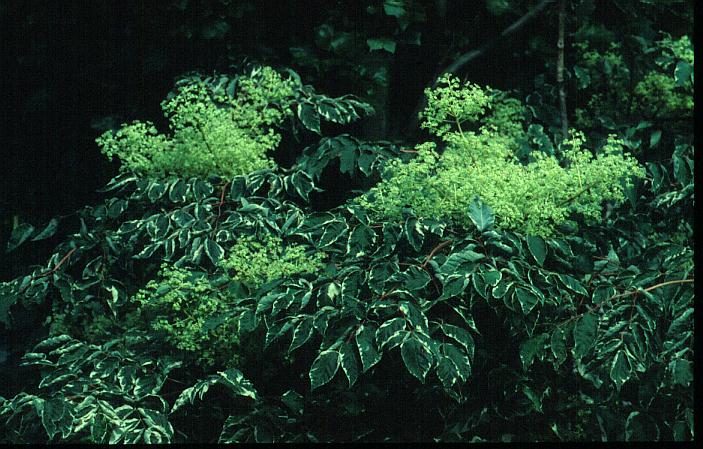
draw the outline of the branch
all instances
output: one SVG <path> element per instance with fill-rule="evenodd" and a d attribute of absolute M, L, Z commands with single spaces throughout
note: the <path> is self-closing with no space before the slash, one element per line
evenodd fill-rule
<path fill-rule="evenodd" d="M 526 24 L 551 3 L 555 0 L 544 0 L 501 32 L 497 37 L 478 48 L 465 53 L 458 58 L 443 71 L 440 75 L 447 74 L 454 74 L 462 67 L 474 59 L 480 56 L 502 39 L 516 32 Z M 436 86 L 436 81 L 437 77 L 433 83 L 433 87 Z"/>
<path fill-rule="evenodd" d="M 646 288 L 642 290 L 635 290 L 617 295 L 610 298 L 611 300 L 617 298 L 624 297 L 636 294 L 640 292 L 640 291 L 647 292 L 669 285 L 689 283 L 693 283 L 695 278 L 688 278 L 690 279 L 673 280 L 660 283 Z"/>
<path fill-rule="evenodd" d="M 225 192 L 227 188 L 230 183 L 228 180 L 222 187 L 219 204 L 217 202 L 218 211 L 213 228 L 211 235 L 214 238 L 218 228 L 220 217 L 221 219 L 221 208 L 225 201 L 224 196 L 225 196 Z"/>
<path fill-rule="evenodd" d="M 570 203 L 577 198 L 586 192 L 590 189 L 596 186 L 597 182 L 595 182 L 588 184 L 582 188 L 574 194 L 557 204 L 557 207 L 561 207 Z"/>
<path fill-rule="evenodd" d="M 64 255 L 62 259 L 51 269 L 48 271 L 35 276 L 31 276 L 29 281 L 18 293 L 21 294 L 29 287 L 34 280 L 54 274 L 68 259 L 78 248 L 74 247 Z"/>
<path fill-rule="evenodd" d="M 194 123 L 196 128 L 199 132 L 206 146 L 209 153 L 213 155 L 213 150 L 209 143 L 207 139 L 207 137 L 200 123 Z"/>
<path fill-rule="evenodd" d="M 452 243 L 452 240 L 448 240 L 443 242 L 442 242 L 435 247 L 430 253 L 425 260 L 421 266 L 423 268 L 427 267 L 427 265 L 437 252 L 446 246 Z"/>
<path fill-rule="evenodd" d="M 435 74 L 431 87 L 436 87 L 437 81 L 443 74 L 454 74 L 468 63 L 481 56 L 503 39 L 518 31 L 534 18 L 550 4 L 556 0 L 542 0 L 540 3 L 506 28 L 496 37 L 492 40 L 475 49 L 469 51 L 461 55 L 452 63 L 443 70 Z M 411 118 L 411 124 L 412 129 L 417 128 L 418 122 L 418 114 L 426 108 L 426 98 L 423 92 L 422 97 Z"/>

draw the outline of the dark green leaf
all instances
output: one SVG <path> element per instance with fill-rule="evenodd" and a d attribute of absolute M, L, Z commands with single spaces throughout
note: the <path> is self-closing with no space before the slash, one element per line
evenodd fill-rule
<path fill-rule="evenodd" d="M 669 364 L 669 368 L 673 383 L 684 386 L 684 387 L 688 387 L 693 380 L 694 380 L 692 363 L 688 360 L 680 359 L 676 359 Z"/>
<path fill-rule="evenodd" d="M 67 437 L 71 434 L 73 420 L 72 411 L 67 401 L 57 398 L 37 403 L 37 411 L 49 439 L 52 439 L 57 433 L 61 433 L 63 438 Z"/>
<path fill-rule="evenodd" d="M 691 76 L 693 72 L 693 66 L 687 62 L 683 61 L 679 61 L 676 66 L 674 73 L 677 85 L 680 86 L 684 86 L 686 83 L 691 81 Z"/>
<path fill-rule="evenodd" d="M 445 335 L 455 340 L 465 348 L 468 355 L 471 360 L 474 357 L 475 345 L 473 338 L 470 333 L 466 330 L 457 326 L 452 325 L 448 324 L 442 324 L 441 328 Z"/>
<path fill-rule="evenodd" d="M 208 182 L 203 180 L 196 179 L 192 186 L 194 195 L 197 201 L 201 201 L 208 197 L 209 195 L 213 193 L 214 189 L 212 185 Z"/>
<path fill-rule="evenodd" d="M 588 353 L 594 344 L 595 342 L 598 325 L 598 317 L 594 314 L 588 313 L 579 318 L 574 327 L 573 332 L 575 345 L 573 349 L 574 356 L 579 359 Z"/>
<path fill-rule="evenodd" d="M 438 300 L 442 300 L 454 297 L 460 295 L 465 289 L 469 285 L 469 280 L 466 276 L 462 275 L 452 275 L 444 280 L 443 284 L 442 293 Z"/>
<path fill-rule="evenodd" d="M 224 254 L 224 250 L 220 245 L 210 238 L 206 238 L 204 244 L 205 252 L 213 264 L 213 265 L 217 265 L 220 260 Z"/>
<path fill-rule="evenodd" d="M 662 130 L 654 130 L 650 136 L 650 147 L 652 148 L 656 146 L 659 142 L 662 134 Z"/>
<path fill-rule="evenodd" d="M 437 366 L 436 372 L 438 377 L 442 383 L 445 389 L 449 389 L 454 385 L 459 382 L 460 378 L 459 372 L 457 367 L 453 361 L 448 357 L 443 356 L 439 360 Z"/>
<path fill-rule="evenodd" d="M 327 350 L 320 353 L 313 363 L 309 373 L 309 376 L 311 384 L 311 391 L 322 386 L 331 381 L 338 370 L 340 365 L 340 356 L 339 352 L 332 350 Z"/>
<path fill-rule="evenodd" d="M 542 360 L 544 356 L 546 342 L 550 335 L 543 333 L 525 340 L 520 346 L 520 358 L 522 363 L 523 369 L 527 370 L 533 362 L 535 358 Z"/>
<path fill-rule="evenodd" d="M 376 348 L 374 340 L 376 333 L 372 327 L 362 324 L 356 332 L 356 337 L 355 337 L 360 357 L 362 362 L 363 372 L 365 372 L 381 360 L 381 355 Z"/>
<path fill-rule="evenodd" d="M 398 18 L 406 14 L 405 6 L 404 4 L 404 0 L 384 0 L 383 6 L 385 14 L 391 16 Z"/>
<path fill-rule="evenodd" d="M 293 333 L 291 344 L 289 348 L 289 353 L 306 343 L 313 334 L 313 319 L 308 316 L 301 320 L 296 327 Z"/>
<path fill-rule="evenodd" d="M 581 283 L 571 276 L 564 274 L 558 274 L 559 279 L 563 282 L 565 286 L 575 292 L 583 295 L 588 297 L 588 293 Z"/>
<path fill-rule="evenodd" d="M 458 274 L 464 275 L 470 272 L 475 267 L 474 262 L 475 262 L 484 258 L 482 254 L 473 251 L 468 248 L 455 253 L 452 253 L 440 267 L 439 271 L 442 275 L 447 276 Z"/>
<path fill-rule="evenodd" d="M 381 325 L 376 332 L 376 342 L 379 348 L 384 348 L 384 346 L 390 343 L 395 343 L 394 346 L 398 344 L 396 340 L 400 334 L 400 333 L 404 331 L 406 327 L 406 319 L 398 317 L 388 320 Z"/>
<path fill-rule="evenodd" d="M 530 401 L 535 411 L 539 413 L 543 413 L 541 397 L 531 388 L 527 385 L 522 386 L 522 391 L 525 395 Z"/>
<path fill-rule="evenodd" d="M 169 190 L 169 199 L 175 203 L 180 202 L 184 202 L 186 199 L 186 197 L 188 186 L 185 182 L 180 179 L 173 183 Z"/>
<path fill-rule="evenodd" d="M 34 231 L 34 227 L 30 224 L 26 223 L 22 223 L 13 229 L 9 240 L 7 246 L 6 252 L 10 252 L 16 248 L 29 238 Z"/>
<path fill-rule="evenodd" d="M 387 38 L 367 38 L 367 44 L 370 50 L 371 51 L 380 50 L 384 50 L 390 53 L 394 53 L 396 48 L 396 43 L 394 40 Z"/>
<path fill-rule="evenodd" d="M 298 393 L 292 390 L 289 390 L 281 396 L 281 401 L 296 414 L 301 415 L 304 410 L 304 397 Z"/>
<path fill-rule="evenodd" d="M 454 364 L 457 367 L 459 375 L 464 382 L 471 376 L 471 366 L 469 358 L 460 350 L 454 345 L 449 343 L 441 344 L 441 350 Z"/>
<path fill-rule="evenodd" d="M 419 267 L 415 266 L 410 266 L 408 270 L 403 273 L 404 288 L 411 292 L 413 291 L 422 290 L 431 280 L 431 278 L 427 271 Z"/>
<path fill-rule="evenodd" d="M 655 420 L 651 416 L 643 414 L 637 411 L 633 411 L 628 417 L 625 424 L 625 441 L 658 441 L 660 434 L 659 428 Z"/>
<path fill-rule="evenodd" d="M 401 345 L 401 354 L 406 367 L 410 373 L 423 383 L 427 374 L 432 366 L 434 360 L 430 348 L 418 339 L 413 337 L 412 337 L 405 340 Z"/>
<path fill-rule="evenodd" d="M 578 88 L 583 89 L 589 86 L 591 81 L 590 75 L 587 69 L 582 68 L 578 66 L 573 67 L 575 75 L 579 82 Z"/>
<path fill-rule="evenodd" d="M 340 163 L 340 167 L 339 169 L 341 173 L 345 173 L 353 176 L 356 164 L 357 158 L 357 149 L 350 147 L 346 147 L 340 151 L 339 155 Z"/>
<path fill-rule="evenodd" d="M 196 219 L 189 213 L 182 210 L 178 210 L 173 213 L 172 219 L 180 228 L 186 228 L 191 226 L 195 223 Z"/>
<path fill-rule="evenodd" d="M 52 218 L 48 224 L 42 231 L 32 238 L 32 241 L 36 241 L 48 238 L 54 235 L 56 231 L 58 226 L 59 220 L 58 218 Z"/>
<path fill-rule="evenodd" d="M 482 273 L 483 278 L 485 282 L 488 286 L 494 287 L 498 285 L 502 278 L 502 272 L 497 270 L 493 270 L 491 271 L 487 271 Z"/>
<path fill-rule="evenodd" d="M 610 375 L 610 376 L 619 391 L 621 387 L 631 376 L 632 370 L 630 362 L 624 350 L 620 349 L 617 353 L 613 360 Z"/>
<path fill-rule="evenodd" d="M 354 385 L 359 375 L 360 369 L 360 365 L 356 354 L 356 350 L 353 344 L 349 342 L 345 342 L 339 349 L 341 367 L 348 379 L 350 388 Z"/>
<path fill-rule="evenodd" d="M 530 252 L 538 264 L 538 265 L 542 266 L 545 260 L 547 253 L 547 247 L 543 239 L 538 236 L 528 235 L 526 238 L 527 244 Z"/>
<path fill-rule="evenodd" d="M 561 364 L 565 361 L 567 357 L 566 346 L 566 335 L 562 329 L 557 326 L 552 333 L 550 342 L 551 350 L 556 360 L 556 364 L 557 366 Z"/>
<path fill-rule="evenodd" d="M 298 117 L 303 125 L 308 129 L 318 134 L 321 134 L 320 123 L 320 117 L 314 106 L 308 103 L 299 103 L 297 111 Z"/>
<path fill-rule="evenodd" d="M 478 199 L 474 199 L 470 205 L 468 213 L 469 217 L 477 228 L 481 232 L 491 228 L 494 224 L 495 218 L 493 211 L 490 207 L 482 202 Z"/>
<path fill-rule="evenodd" d="M 540 301 L 538 297 L 532 292 L 526 289 L 520 288 L 516 288 L 514 292 L 515 296 L 519 303 L 524 314 L 529 314 Z"/>
<path fill-rule="evenodd" d="M 150 185 L 147 191 L 147 195 L 151 202 L 154 202 L 161 198 L 166 192 L 168 188 L 167 184 L 161 182 L 154 181 Z"/>

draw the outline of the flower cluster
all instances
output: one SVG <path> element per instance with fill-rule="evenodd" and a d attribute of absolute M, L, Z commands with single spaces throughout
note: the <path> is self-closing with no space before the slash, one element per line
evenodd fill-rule
<path fill-rule="evenodd" d="M 424 91 L 427 98 L 427 106 L 420 116 L 423 120 L 421 127 L 427 129 L 431 133 L 441 137 L 446 134 L 455 126 L 462 130 L 461 125 L 465 122 L 475 122 L 485 111 L 490 105 L 490 98 L 480 86 L 468 82 L 463 84 L 455 77 L 444 75 L 437 82 L 437 87 L 433 89 L 429 88 Z"/>
<path fill-rule="evenodd" d="M 399 219 L 404 208 L 410 208 L 420 216 L 449 219 L 460 226 L 471 226 L 467 210 L 474 197 L 478 196 L 495 211 L 498 227 L 546 236 L 553 234 L 555 228 L 574 214 L 580 214 L 587 220 L 598 220 L 601 216 L 602 203 L 606 201 L 620 202 L 624 200 L 624 187 L 630 183 L 633 177 L 644 177 L 644 171 L 631 156 L 623 153 L 622 141 L 611 135 L 604 146 L 595 155 L 583 147 L 584 141 L 582 134 L 574 131 L 573 138 L 563 143 L 560 159 L 537 152 L 532 154 L 533 161 L 525 165 L 517 161 L 513 153 L 517 132 L 515 126 L 507 126 L 507 134 L 495 126 L 483 126 L 476 132 L 464 132 L 459 125 L 453 131 L 444 124 L 445 120 L 433 120 L 423 125 L 434 131 L 441 127 L 440 135 L 447 145 L 446 149 L 440 156 L 431 142 L 417 146 L 418 156 L 408 163 L 394 161 L 389 164 L 383 181 L 358 200 L 360 204 L 369 210 L 379 219 Z M 428 97 L 430 104 L 425 116 L 440 117 L 452 116 L 459 110 L 470 111 L 472 106 L 455 104 L 470 98 L 480 98 L 481 103 L 474 110 L 487 108 L 480 93 L 462 94 L 453 91 L 461 89 L 457 83 L 451 83 L 448 88 L 432 92 Z M 494 113 L 494 117 L 503 117 L 507 114 Z M 451 112 L 441 112 L 445 107 Z"/>
<path fill-rule="evenodd" d="M 176 348 L 193 354 L 201 366 L 208 367 L 215 365 L 235 366 L 237 358 L 235 349 L 239 341 L 235 322 L 230 320 L 215 326 L 209 325 L 209 320 L 223 315 L 228 305 L 227 297 L 214 287 L 205 274 L 174 267 L 163 263 L 159 275 L 156 280 L 149 281 L 146 286 L 134 295 L 133 300 L 139 307 L 135 316 L 129 317 L 133 321 L 138 321 L 137 316 L 141 317 L 143 321 L 150 322 L 153 330 L 163 333 L 166 340 Z"/>
<path fill-rule="evenodd" d="M 259 240 L 253 236 L 241 236 L 231 249 L 227 258 L 220 262 L 220 266 L 231 274 L 233 280 L 238 281 L 251 288 L 256 288 L 262 284 L 275 279 L 284 278 L 297 274 L 317 272 L 323 268 L 322 261 L 324 254 L 320 252 L 308 254 L 304 245 L 290 245 L 284 246 L 281 238 L 268 234 Z"/>
<path fill-rule="evenodd" d="M 286 79 L 269 67 L 263 67 L 238 80 L 237 96 L 231 99 L 223 95 L 215 95 L 205 83 L 196 81 L 180 87 L 173 96 L 162 102 L 162 108 L 170 123 L 171 136 L 159 134 L 153 124 L 139 121 L 124 125 L 121 129 L 115 132 L 108 131 L 96 140 L 102 152 L 109 158 L 117 157 L 122 163 L 121 170 L 158 177 L 173 175 L 182 177 L 215 175 L 229 177 L 260 169 L 273 167 L 273 162 L 266 154 L 278 145 L 281 136 L 273 128 L 282 122 L 284 118 L 292 113 L 290 106 L 293 101 L 296 83 L 293 79 Z"/>

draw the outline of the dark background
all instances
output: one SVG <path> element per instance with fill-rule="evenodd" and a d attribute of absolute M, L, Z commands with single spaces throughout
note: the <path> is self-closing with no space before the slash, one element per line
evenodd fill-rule
<path fill-rule="evenodd" d="M 275 0 L 251 1 L 224 0 L 100 1 L 0 1 L 0 91 L 2 159 L 0 166 L 0 248 L 4 248 L 14 223 L 27 222 L 40 229 L 52 216 L 65 215 L 99 200 L 96 190 L 117 173 L 118 166 L 102 157 L 94 141 L 102 132 L 130 120 L 149 120 L 166 130 L 159 104 L 180 74 L 195 70 L 208 74 L 245 61 L 292 67 L 320 91 L 334 95 L 354 93 L 371 102 L 377 108 L 377 116 L 360 130 L 361 138 L 410 139 L 418 132 L 414 118 L 424 88 L 459 55 L 488 43 L 496 44 L 461 70 L 460 75 L 480 84 L 508 90 L 533 87 L 534 77 L 548 69 L 548 78 L 554 77 L 550 65 L 556 53 L 556 14 L 552 6 L 508 39 L 496 40 L 500 32 L 540 2 L 536 1 L 495 2 L 446 0 L 414 1 L 413 11 L 421 11 L 422 17 L 404 24 L 382 12 L 383 1 Z M 4 256 L 0 268 L 0 281 L 19 275 L 28 264 L 40 263 L 72 223 L 64 220 L 54 239 L 34 243 Z M 581 2 L 587 6 L 570 14 L 587 13 L 611 27 L 630 24 L 629 12 L 600 2 Z M 366 37 L 391 36 L 399 43 L 394 53 L 367 50 Z M 337 48 L 330 47 L 330 39 L 347 34 L 355 37 Z M 673 15 L 660 18 L 670 28 L 687 27 Z M 304 57 L 296 56 L 292 48 L 305 49 Z M 510 9 L 490 7 L 509 3 Z M 325 36 L 330 28 L 337 34 Z"/>

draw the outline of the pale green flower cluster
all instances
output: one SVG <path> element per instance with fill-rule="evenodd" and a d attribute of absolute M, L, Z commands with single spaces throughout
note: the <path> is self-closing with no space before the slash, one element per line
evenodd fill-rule
<path fill-rule="evenodd" d="M 445 75 L 438 79 L 436 88 L 425 89 L 425 94 L 427 98 L 427 106 L 420 116 L 423 120 L 421 127 L 440 137 L 444 136 L 454 127 L 462 130 L 462 124 L 466 122 L 475 122 L 485 111 L 490 105 L 490 96 L 477 85 L 467 82 L 462 84 L 459 79 L 450 75 Z"/>
<path fill-rule="evenodd" d="M 168 342 L 178 349 L 193 353 L 201 365 L 207 367 L 219 364 L 235 366 L 237 357 L 233 349 L 239 341 L 236 330 L 236 323 L 227 321 L 211 329 L 206 326 L 208 319 L 222 315 L 227 309 L 226 298 L 213 286 L 205 275 L 174 267 L 164 263 L 156 280 L 149 281 L 145 287 L 134 295 L 133 300 L 139 304 L 138 315 L 148 316 L 153 329 L 164 333 Z"/>
<path fill-rule="evenodd" d="M 499 130 L 499 134 L 508 138 L 510 138 L 504 142 L 509 145 L 513 144 L 512 152 L 517 150 L 520 143 L 525 141 L 526 137 L 524 126 L 525 117 L 527 112 L 525 107 L 519 100 L 510 97 L 504 92 L 493 89 L 491 101 L 491 113 L 486 115 L 480 122 L 484 124 L 484 128 Z"/>
<path fill-rule="evenodd" d="M 109 158 L 117 157 L 122 163 L 121 170 L 141 174 L 161 177 L 167 175 L 204 177 L 211 175 L 229 177 L 275 166 L 267 153 L 278 145 L 281 136 L 273 129 L 292 113 L 290 106 L 294 98 L 296 83 L 293 79 L 285 79 L 270 67 L 263 67 L 240 79 L 236 98 L 232 99 L 222 96 L 215 96 L 203 82 L 196 82 L 180 87 L 173 97 L 162 102 L 162 108 L 170 123 L 171 136 L 159 134 L 153 124 L 140 122 L 125 125 L 116 132 L 106 132 L 96 140 L 102 151 Z"/>
<path fill-rule="evenodd" d="M 134 295 L 133 300 L 139 306 L 129 319 L 133 322 L 149 322 L 152 329 L 164 333 L 167 341 L 178 349 L 192 353 L 201 366 L 236 366 L 238 358 L 236 348 L 239 343 L 237 321 L 227 319 L 215 326 L 211 322 L 225 315 L 233 298 L 228 290 L 214 286 L 205 273 L 194 272 L 163 263 L 156 279 L 149 281 L 146 286 Z M 281 239 L 268 234 L 265 238 L 257 240 L 253 236 L 241 237 L 230 251 L 229 257 L 221 262 L 221 266 L 233 279 L 251 288 L 255 288 L 268 281 L 297 274 L 314 272 L 322 269 L 323 253 L 306 254 L 305 247 L 300 245 L 291 245 L 284 247 Z"/>
<path fill-rule="evenodd" d="M 276 279 L 285 278 L 296 274 L 313 273 L 322 269 L 324 253 L 318 252 L 307 255 L 305 246 L 299 245 L 290 245 L 284 246 L 281 238 L 268 234 L 258 239 L 253 236 L 242 236 L 229 251 L 229 256 L 220 262 L 220 266 L 230 273 L 233 280 L 238 281 L 252 288 L 256 288 L 265 283 Z"/>
<path fill-rule="evenodd" d="M 587 220 L 599 220 L 603 201 L 621 202 L 624 198 L 622 180 L 627 185 L 635 177 L 644 177 L 644 171 L 633 157 L 623 153 L 622 142 L 612 135 L 595 156 L 588 150 L 583 148 L 584 139 L 582 134 L 574 132 L 574 137 L 561 146 L 565 149 L 560 159 L 535 152 L 534 161 L 526 165 L 519 163 L 513 155 L 516 133 L 514 127 L 509 127 L 506 135 L 493 122 L 492 126 L 484 126 L 477 132 L 465 132 L 457 127 L 454 132 L 444 127 L 441 134 L 448 147 L 441 155 L 436 152 L 434 143 L 425 143 L 417 146 L 418 156 L 408 163 L 397 161 L 389 163 L 384 180 L 357 201 L 379 219 L 401 219 L 403 208 L 411 208 L 418 216 L 449 219 L 461 226 L 469 227 L 471 223 L 467 213 L 470 204 L 476 195 L 496 212 L 496 226 L 544 236 L 552 235 L 556 227 L 574 214 L 580 214 Z M 446 90 L 429 95 L 430 111 L 438 111 L 434 99 L 456 111 L 460 107 L 452 103 L 468 98 L 457 93 L 445 94 Z M 444 126 L 441 121 L 434 120 L 426 127 Z M 433 112 L 432 117 L 442 117 L 441 112 Z M 456 83 L 451 89 L 461 89 Z M 464 111 L 471 108 L 463 104 Z M 471 94 L 476 99 L 481 95 Z M 482 102 L 481 108 L 488 107 Z"/>

